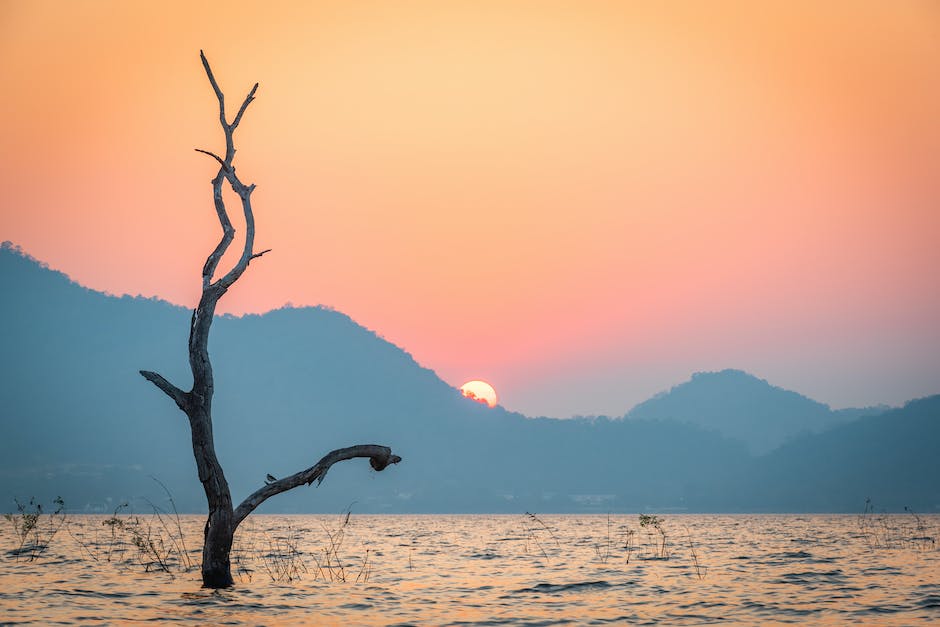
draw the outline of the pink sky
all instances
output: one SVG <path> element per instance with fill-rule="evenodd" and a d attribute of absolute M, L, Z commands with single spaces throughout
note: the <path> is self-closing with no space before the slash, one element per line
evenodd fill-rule
<path fill-rule="evenodd" d="M 257 262 L 223 302 L 223 312 L 261 312 L 285 304 L 329 304 L 399 345 L 454 386 L 477 377 L 493 383 L 504 406 L 531 414 L 618 413 L 702 369 L 741 368 L 836 406 L 897 402 L 940 391 L 940 9 L 935 2 L 757 3 L 333 2 L 216 5 L 29 2 L 0 2 L 0 186 L 0 239 L 8 239 L 86 286 L 109 292 L 154 295 L 191 307 L 197 297 L 201 264 L 218 237 L 209 184 L 214 164 L 192 148 L 220 149 L 215 103 L 197 58 L 204 48 L 230 101 L 240 100 L 255 80 L 262 85 L 236 136 L 240 177 L 254 184 L 259 246 L 275 250 Z"/>

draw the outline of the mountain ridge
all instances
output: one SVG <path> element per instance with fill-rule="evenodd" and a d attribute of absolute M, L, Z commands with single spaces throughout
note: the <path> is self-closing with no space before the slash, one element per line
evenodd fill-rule
<path fill-rule="evenodd" d="M 791 390 L 787 390 L 749 373 L 734 368 L 711 372 L 696 372 L 689 379 L 636 405 L 624 415 L 624 419 L 671 419 L 688 422 L 715 429 L 727 435 L 744 441 L 755 455 L 767 453 L 803 432 L 819 433 L 844 422 L 868 413 L 885 411 L 880 408 L 853 408 L 834 411 L 827 405 Z"/>
<path fill-rule="evenodd" d="M 800 501 L 766 464 L 798 467 L 797 458 L 819 456 L 813 446 L 836 450 L 839 443 L 812 433 L 801 440 L 798 432 L 785 441 L 798 441 L 778 457 L 755 455 L 746 442 L 698 423 L 630 410 L 623 418 L 533 418 L 469 401 L 403 350 L 339 312 L 324 308 L 284 308 L 261 314 L 217 317 L 210 343 L 216 375 L 215 424 L 217 449 L 236 498 L 258 487 L 267 472 L 279 477 L 308 466 L 329 450 L 362 442 L 388 443 L 405 461 L 381 476 L 353 463 L 335 468 L 321 488 L 291 491 L 264 505 L 267 512 L 340 511 L 354 499 L 365 512 L 623 511 L 675 508 L 691 511 L 732 511 L 799 506 L 801 502 L 850 506 L 832 495 L 834 491 L 853 493 L 850 477 Z M 157 370 L 184 389 L 190 380 L 185 350 L 190 311 L 157 298 L 109 296 L 83 287 L 5 243 L 0 249 L 0 291 L 18 294 L 0 309 L 0 331 L 6 351 L 0 361 L 0 502 L 9 506 L 13 496 L 63 496 L 80 509 L 107 511 L 116 502 L 144 495 L 155 502 L 164 496 L 147 476 L 157 476 L 172 490 L 181 508 L 193 512 L 205 507 L 196 476 L 186 420 L 176 407 L 136 373 L 141 368 Z M 940 500 L 937 488 L 919 484 L 918 476 L 899 473 L 900 493 L 920 495 L 911 505 L 930 512 Z M 715 374 L 752 385 L 756 377 L 735 370 Z M 932 423 L 921 421 L 919 442 L 935 442 Z M 754 484 L 740 481 L 759 476 L 774 490 L 764 493 Z M 702 375 L 676 387 L 704 383 L 711 375 Z M 792 392 L 805 408 L 821 405 Z M 856 476 L 872 476 L 856 467 Z"/>

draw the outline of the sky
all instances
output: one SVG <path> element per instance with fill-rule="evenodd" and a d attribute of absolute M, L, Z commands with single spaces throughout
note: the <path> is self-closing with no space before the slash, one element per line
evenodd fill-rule
<path fill-rule="evenodd" d="M 108 293 L 156 296 L 191 307 L 198 299 L 200 268 L 219 236 L 209 182 L 218 168 L 194 147 L 224 152 L 216 103 L 197 56 L 204 49 L 232 108 L 257 80 L 261 85 L 235 136 L 240 179 L 253 184 L 258 248 L 274 250 L 256 262 L 219 305 L 222 313 L 262 312 L 288 304 L 332 306 L 406 350 L 452 385 L 483 378 L 495 387 L 504 407 L 531 415 L 622 414 L 635 404 L 704 370 L 740 368 L 836 407 L 891 404 L 940 391 L 940 4 L 933 2 L 311 2 L 223 3 L 0 0 L 0 240 L 8 240 L 82 284 Z"/>

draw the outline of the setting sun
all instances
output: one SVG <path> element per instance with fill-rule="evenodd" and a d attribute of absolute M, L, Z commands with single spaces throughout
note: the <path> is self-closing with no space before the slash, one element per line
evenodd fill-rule
<path fill-rule="evenodd" d="M 461 393 L 466 397 L 489 406 L 490 408 L 495 407 L 498 403 L 498 397 L 494 388 L 489 384 L 481 380 L 474 380 L 464 383 L 460 388 Z"/>

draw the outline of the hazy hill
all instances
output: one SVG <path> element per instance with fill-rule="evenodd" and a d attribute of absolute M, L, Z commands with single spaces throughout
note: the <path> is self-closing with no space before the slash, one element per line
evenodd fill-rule
<path fill-rule="evenodd" d="M 758 454 L 769 452 L 789 440 L 804 433 L 817 433 L 868 413 L 880 413 L 887 408 L 832 411 L 828 406 L 791 391 L 773 386 L 766 381 L 742 371 L 729 369 L 718 372 L 695 373 L 691 379 L 636 406 L 624 418 L 629 419 L 677 420 L 716 430 L 725 435 L 745 442 L 751 452 Z"/>
<path fill-rule="evenodd" d="M 866 498 L 872 498 L 875 508 L 901 512 L 906 505 L 920 512 L 940 510 L 940 491 L 936 488 L 940 478 L 940 394 L 908 402 L 904 407 L 842 425 L 820 435 L 800 437 L 756 461 L 754 473 L 747 482 L 745 498 L 757 509 L 795 511 L 856 511 L 862 509 Z"/>
<path fill-rule="evenodd" d="M 355 511 L 464 512 L 695 510 L 808 509 L 842 502 L 832 492 L 890 489 L 940 503 L 940 491 L 907 472 L 884 467 L 874 483 L 867 456 L 842 457 L 848 482 L 788 482 L 788 474 L 774 475 L 774 468 L 826 468 L 813 460 L 831 458 L 844 448 L 842 436 L 812 436 L 798 440 L 769 456 L 753 458 L 744 443 L 719 433 L 717 423 L 692 424 L 634 410 L 628 419 L 534 419 L 470 402 L 403 351 L 334 310 L 309 308 L 280 310 L 257 316 L 217 318 L 210 341 L 216 377 L 215 422 L 217 448 L 237 499 L 259 486 L 267 472 L 279 476 L 307 467 L 330 449 L 357 443 L 388 443 L 405 461 L 380 475 L 357 461 L 335 467 L 322 487 L 296 490 L 269 501 L 267 511 L 339 511 L 356 500 Z M 149 474 L 168 484 L 181 508 L 196 512 L 205 508 L 195 471 L 186 419 L 169 400 L 136 373 L 141 368 L 157 370 L 185 389 L 189 383 L 186 342 L 190 311 L 158 300 L 109 296 L 82 288 L 7 245 L 0 248 L 0 346 L 0 509 L 10 508 L 12 496 L 51 498 L 61 493 L 72 507 L 106 509 L 135 496 L 161 497 Z M 893 440 L 881 432 L 893 423 L 885 422 L 852 436 L 855 448 L 889 445 L 891 460 L 938 441 L 929 421 L 916 423 Z M 790 416 L 794 424 L 807 424 L 823 415 L 808 401 L 812 419 L 769 408 L 762 416 Z M 701 374 L 690 383 L 706 383 L 712 378 Z M 735 394 L 735 386 L 725 387 L 719 397 Z M 782 395 L 762 396 L 770 404 Z"/>

